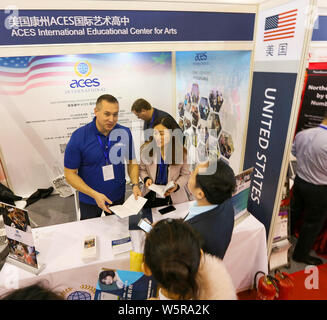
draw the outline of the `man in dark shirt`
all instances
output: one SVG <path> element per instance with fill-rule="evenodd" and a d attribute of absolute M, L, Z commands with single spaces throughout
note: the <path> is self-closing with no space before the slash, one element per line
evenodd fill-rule
<path fill-rule="evenodd" d="M 152 107 L 150 103 L 144 99 L 142 98 L 141 98 L 136 100 L 133 104 L 131 108 L 131 111 L 140 119 L 144 120 L 144 130 L 151 128 L 153 128 L 153 124 L 159 119 L 166 117 L 172 118 L 176 123 L 177 124 L 176 120 L 169 114 L 166 112 Z"/>
<path fill-rule="evenodd" d="M 309 254 L 317 237 L 322 229 L 327 216 L 327 121 L 327 110 L 323 120 L 318 127 L 308 129 L 301 131 L 296 135 L 292 148 L 292 153 L 297 159 L 297 170 L 293 188 L 293 192 L 291 200 L 291 232 L 294 232 L 297 221 L 303 212 L 303 222 L 293 254 L 293 260 L 311 265 L 319 265 L 323 263 L 322 260 Z"/>
<path fill-rule="evenodd" d="M 185 221 L 191 225 L 203 238 L 203 251 L 223 259 L 226 251 L 230 243 L 234 226 L 234 209 L 232 203 L 231 197 L 236 185 L 235 175 L 231 167 L 221 160 L 217 160 L 210 163 L 198 165 L 192 173 L 188 183 L 189 189 L 197 201 L 194 206 L 190 208 L 190 213 L 186 216 Z"/>

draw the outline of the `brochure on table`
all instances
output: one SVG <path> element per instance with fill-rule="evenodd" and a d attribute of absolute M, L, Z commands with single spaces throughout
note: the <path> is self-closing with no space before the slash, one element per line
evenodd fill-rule
<path fill-rule="evenodd" d="M 103 268 L 100 273 L 98 280 L 94 300 L 145 300 L 156 296 L 157 292 L 157 284 L 152 276 L 150 277 L 144 275 L 144 273 L 131 271 L 109 269 Z"/>
<path fill-rule="evenodd" d="M 29 271 L 33 272 L 38 273 L 39 268 L 36 255 L 38 254 L 35 249 L 32 231 L 27 211 L 11 205 L 4 203 L 0 202 L 0 210 L 3 217 L 6 233 L 8 240 L 9 252 L 9 256 L 7 259 L 8 262 L 13 263 Z"/>
<path fill-rule="evenodd" d="M 129 231 L 126 232 L 116 233 L 111 236 L 111 243 L 112 251 L 115 256 L 125 252 L 133 250 L 133 246 L 130 233 Z"/>

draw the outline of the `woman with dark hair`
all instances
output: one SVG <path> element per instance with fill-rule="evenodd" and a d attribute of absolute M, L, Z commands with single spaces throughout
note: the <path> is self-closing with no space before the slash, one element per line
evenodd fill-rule
<path fill-rule="evenodd" d="M 143 269 L 145 274 L 154 277 L 160 286 L 159 295 L 159 300 L 187 300 L 191 299 L 202 300 L 232 300 L 236 299 L 236 293 L 230 276 L 221 260 L 209 254 L 204 254 L 201 248 L 201 240 L 196 232 L 189 225 L 181 220 L 166 219 L 158 222 L 147 235 L 145 240 Z"/>
<path fill-rule="evenodd" d="M 153 135 L 141 148 L 141 158 L 139 170 L 140 176 L 144 183 L 143 194 L 148 200 L 145 207 L 157 207 L 175 203 L 179 203 L 191 200 L 191 196 L 188 190 L 187 184 L 190 174 L 189 164 L 187 162 L 187 152 L 183 145 L 183 136 L 182 132 L 175 122 L 170 117 L 165 117 L 157 120 L 154 124 Z M 148 189 L 152 184 L 161 185 L 166 185 L 173 180 L 174 186 L 165 192 L 164 198 L 160 198 L 155 192 Z"/>

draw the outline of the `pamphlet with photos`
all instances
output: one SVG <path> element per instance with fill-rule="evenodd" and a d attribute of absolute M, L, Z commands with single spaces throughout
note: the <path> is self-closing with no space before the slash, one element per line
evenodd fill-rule
<path fill-rule="evenodd" d="M 156 297 L 157 293 L 157 284 L 152 276 L 148 277 L 141 272 L 130 271 L 109 269 L 103 268 L 100 273 L 99 276 L 94 299 L 97 300 L 144 300 L 148 299 L 152 297 Z"/>
<path fill-rule="evenodd" d="M 234 192 L 232 195 L 232 201 L 234 209 L 234 218 L 237 219 L 244 215 L 247 211 L 248 200 L 250 192 L 251 178 L 253 172 L 253 168 L 251 168 L 241 172 L 241 173 L 235 176 L 236 180 L 236 187 Z"/>
<path fill-rule="evenodd" d="M 38 268 L 38 265 L 36 257 L 36 252 L 34 244 L 32 231 L 27 211 L 4 203 L 0 202 L 0 212 L 3 216 L 4 223 L 9 246 L 9 257 L 15 260 L 25 264 L 34 268 Z"/>

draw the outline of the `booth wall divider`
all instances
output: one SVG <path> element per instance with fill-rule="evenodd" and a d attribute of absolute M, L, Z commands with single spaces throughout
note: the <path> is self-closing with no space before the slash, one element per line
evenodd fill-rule
<path fill-rule="evenodd" d="M 285 180 L 287 179 L 287 172 L 289 164 L 292 145 L 297 123 L 298 115 L 300 107 L 301 101 L 302 92 L 302 88 L 305 76 L 306 64 L 307 59 L 309 54 L 309 47 L 312 35 L 313 28 L 315 16 L 316 1 L 312 1 L 308 12 L 307 23 L 308 26 L 303 44 L 302 52 L 295 89 L 291 115 L 290 116 L 290 121 L 288 129 L 288 133 L 286 139 L 286 147 L 284 151 L 283 160 L 279 178 L 278 191 L 276 195 L 276 200 L 274 206 L 274 211 L 271 223 L 267 247 L 268 247 L 268 255 L 270 255 L 272 249 L 274 229 L 276 219 L 279 212 L 280 206 L 282 199 L 282 189 L 285 184 Z"/>
<path fill-rule="evenodd" d="M 255 164 L 255 172 L 250 193 L 252 197 L 249 201 L 249 211 L 266 226 L 268 241 L 268 255 L 270 254 L 273 237 L 273 228 L 275 219 L 280 207 L 282 187 L 285 178 L 289 155 L 295 128 L 296 117 L 298 112 L 305 67 L 305 62 L 308 52 L 308 44 L 311 37 L 313 21 L 313 12 L 316 5 L 316 1 L 269 1 L 260 5 L 258 17 L 261 29 L 256 35 L 255 61 L 250 114 L 250 120 L 252 127 L 248 130 L 248 134 L 245 158 L 245 168 Z M 275 17 L 280 17 L 293 13 L 296 17 L 296 34 L 289 37 L 297 37 L 297 40 L 285 38 L 278 32 L 274 38 L 269 29 L 275 29 L 269 23 L 273 25 Z M 263 110 L 263 112 L 261 122 L 258 114 Z M 270 125 L 264 128 L 264 123 Z M 267 30 L 265 34 L 263 27 Z"/>

